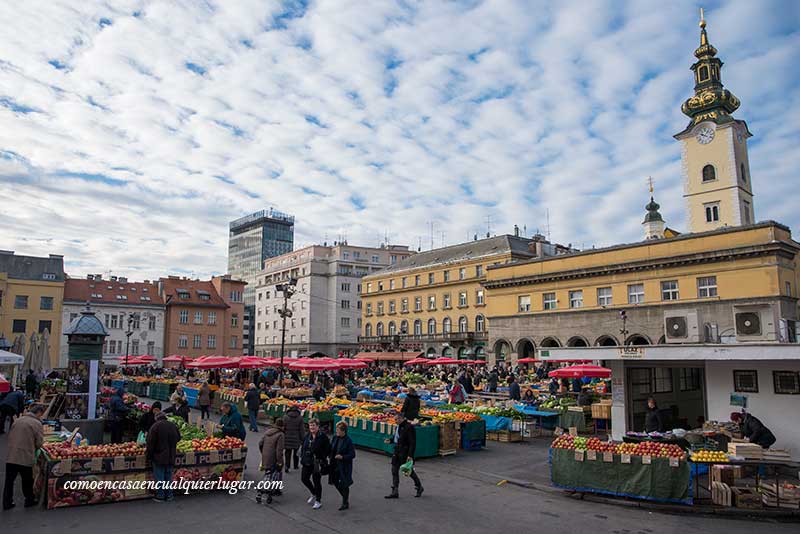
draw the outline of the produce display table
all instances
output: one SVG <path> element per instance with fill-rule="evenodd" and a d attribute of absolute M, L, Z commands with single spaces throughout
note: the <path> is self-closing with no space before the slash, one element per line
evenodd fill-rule
<path fill-rule="evenodd" d="M 122 456 L 111 458 L 50 459 L 46 453 L 39 456 L 39 473 L 34 488 L 41 493 L 48 509 L 142 499 L 153 497 L 147 490 L 75 489 L 64 489 L 65 482 L 72 480 L 105 481 L 142 481 L 153 480 L 152 467 L 147 464 L 144 456 Z M 173 480 L 183 480 L 199 481 L 214 480 L 233 481 L 242 479 L 247 448 L 197 452 L 177 453 L 176 465 L 173 469 Z M 183 493 L 176 490 L 176 495 Z"/>
<path fill-rule="evenodd" d="M 395 445 L 384 443 L 384 440 L 393 438 L 396 425 L 386 422 L 377 422 L 364 419 L 349 417 L 344 417 L 336 415 L 333 420 L 335 424 L 343 420 L 348 424 L 348 434 L 356 446 L 392 454 Z M 416 425 L 415 429 L 416 435 L 416 444 L 415 459 L 438 456 L 439 447 L 439 425 Z"/>
<path fill-rule="evenodd" d="M 161 401 L 169 401 L 171 394 L 175 391 L 177 384 L 175 383 L 151 382 L 149 388 L 149 397 Z"/>
<path fill-rule="evenodd" d="M 127 382 L 125 388 L 128 393 L 131 393 L 141 397 L 145 397 L 149 396 L 148 392 L 150 381 L 138 381 L 134 380 Z"/>
<path fill-rule="evenodd" d="M 576 459 L 580 454 L 575 450 L 550 448 L 551 481 L 555 487 L 581 492 L 606 494 L 662 502 L 692 504 L 692 473 L 688 461 L 677 461 L 677 467 L 670 466 L 672 459 L 652 457 L 650 465 L 643 463 L 643 456 L 629 455 L 630 463 L 622 463 L 622 455 L 613 454 L 611 463 L 604 461 L 603 453 L 597 451 L 595 460 L 588 460 L 588 451 L 583 452 L 583 462 Z"/>
<path fill-rule="evenodd" d="M 543 429 L 554 430 L 557 425 L 557 420 L 560 415 L 558 412 L 548 411 L 542 411 L 530 406 L 529 406 L 519 404 L 514 407 L 524 414 L 525 418 L 531 420 L 535 419 L 538 423 L 539 435 L 542 434 Z"/>
<path fill-rule="evenodd" d="M 301 409 L 300 412 L 303 419 L 306 423 L 312 418 L 316 418 L 322 423 L 332 422 L 334 417 L 334 412 L 329 410 L 319 411 L 314 411 L 303 409 Z M 265 403 L 263 406 L 265 412 L 268 417 L 275 418 L 280 418 L 284 416 L 289 406 L 284 404 L 273 404 Z"/>
<path fill-rule="evenodd" d="M 561 413 L 558 420 L 558 426 L 565 429 L 568 429 L 572 427 L 576 427 L 578 432 L 586 432 L 588 429 L 586 423 L 586 417 L 584 413 L 572 411 L 566 411 Z"/>

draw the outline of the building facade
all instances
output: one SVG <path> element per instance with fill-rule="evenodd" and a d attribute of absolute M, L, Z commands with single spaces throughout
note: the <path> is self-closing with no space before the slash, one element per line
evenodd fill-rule
<path fill-rule="evenodd" d="M 242 280 L 248 283 L 245 289 L 244 296 L 243 341 L 242 346 L 244 354 L 253 354 L 252 338 L 255 326 L 253 319 L 255 302 L 256 275 L 263 269 L 264 260 L 293 251 L 294 217 L 270 208 L 269 210 L 262 210 L 231 222 L 229 228 L 228 272 L 233 279 Z"/>
<path fill-rule="evenodd" d="M 103 360 L 121 358 L 127 355 L 136 356 L 148 354 L 157 358 L 159 362 L 165 356 L 164 345 L 166 318 L 166 309 L 157 283 L 146 280 L 142 282 L 131 282 L 125 277 L 110 276 L 105 280 L 101 274 L 89 275 L 85 279 L 67 278 L 65 284 L 62 323 L 65 329 L 84 310 L 87 304 L 91 305 L 97 317 L 104 323 L 109 335 L 105 339 L 102 352 Z M 68 346 L 63 342 L 59 361 L 62 368 L 67 365 Z"/>
<path fill-rule="evenodd" d="M 158 280 L 159 293 L 166 307 L 164 345 L 166 355 L 178 354 L 195 358 L 202 355 L 240 356 L 242 352 L 244 306 L 243 297 L 245 282 L 233 279 L 228 274 L 203 281 L 189 279 L 183 277 L 172 276 Z"/>
<path fill-rule="evenodd" d="M 562 248 L 548 243 L 540 236 L 536 238 L 501 235 L 418 253 L 362 280 L 362 335 L 360 340 L 363 350 L 394 350 L 421 351 L 432 357 L 485 358 L 488 337 L 487 310 L 488 299 L 482 284 L 490 267 L 532 258 L 538 254 L 551 255 L 558 253 Z"/>
<path fill-rule="evenodd" d="M 51 254 L 47 257 L 40 257 L 16 255 L 13 251 L 0 251 L 0 337 L 5 337 L 10 344 L 20 336 L 24 336 L 29 344 L 31 335 L 49 333 L 49 353 L 51 365 L 57 366 L 62 341 L 60 337 L 65 277 L 63 262 L 63 256 Z"/>
<path fill-rule="evenodd" d="M 292 316 L 286 320 L 285 356 L 295 356 L 308 352 L 321 352 L 329 356 L 350 355 L 358 351 L 358 338 L 361 327 L 361 293 L 363 277 L 392 266 L 413 254 L 406 246 L 390 245 L 377 248 L 355 246 L 336 242 L 333 246 L 311 246 L 265 261 L 265 268 L 258 278 L 257 287 L 255 328 L 256 354 L 262 356 L 280 356 L 283 323 L 278 311 L 284 304 L 284 294 L 275 288 L 276 284 L 286 283 L 292 279 L 296 280 L 295 293 L 287 303 Z"/>

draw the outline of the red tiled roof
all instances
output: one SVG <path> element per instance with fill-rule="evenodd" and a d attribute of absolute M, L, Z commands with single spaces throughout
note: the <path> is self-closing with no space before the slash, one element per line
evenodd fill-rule
<path fill-rule="evenodd" d="M 218 293 L 211 281 L 207 281 L 172 278 L 160 278 L 163 285 L 163 294 L 167 305 L 188 305 L 209 307 L 228 308 L 229 306 Z M 184 299 L 179 295 L 181 289 L 184 294 L 189 296 Z M 209 299 L 201 299 L 201 295 L 208 293 Z"/>
<path fill-rule="evenodd" d="M 153 283 L 135 282 L 122 282 L 111 280 L 95 280 L 67 278 L 65 282 L 64 301 L 101 303 L 123 305 L 164 305 L 163 300 L 159 294 L 157 285 Z"/>

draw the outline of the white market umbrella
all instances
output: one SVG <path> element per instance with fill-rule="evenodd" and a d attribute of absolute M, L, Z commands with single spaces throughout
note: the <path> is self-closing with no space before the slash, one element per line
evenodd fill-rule
<path fill-rule="evenodd" d="M 31 369 L 35 369 L 37 356 L 37 351 L 36 334 L 32 332 L 30 339 L 30 344 L 26 353 L 23 365 L 21 370 L 24 373 Z"/>
<path fill-rule="evenodd" d="M 40 338 L 39 354 L 40 358 L 39 365 L 39 371 L 45 375 L 51 371 L 51 361 L 49 351 L 50 347 L 49 340 L 50 334 L 48 329 L 45 329 Z"/>

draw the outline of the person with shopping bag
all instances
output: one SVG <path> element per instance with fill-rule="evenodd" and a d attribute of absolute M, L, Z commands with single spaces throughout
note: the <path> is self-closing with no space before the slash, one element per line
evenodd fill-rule
<path fill-rule="evenodd" d="M 330 440 L 320 428 L 318 419 L 312 418 L 308 423 L 309 431 L 304 440 L 301 450 L 301 481 L 311 493 L 307 502 L 317 509 L 321 508 L 322 493 L 321 476 L 329 474 L 329 465 L 328 460 L 330 449 Z"/>
<path fill-rule="evenodd" d="M 352 473 L 353 469 L 353 461 L 355 457 L 355 448 L 351 438 L 347 435 L 348 427 L 344 421 L 341 421 L 336 424 L 336 431 L 331 443 L 329 484 L 334 486 L 342 497 L 342 503 L 338 511 L 348 510 L 349 506 L 349 497 L 350 487 L 353 483 Z"/>
<path fill-rule="evenodd" d="M 259 442 L 259 449 L 261 452 L 261 470 L 265 472 L 263 480 L 271 482 L 277 482 L 282 480 L 282 472 L 284 457 L 284 445 L 285 441 L 284 424 L 283 419 L 277 419 L 274 424 L 268 428 L 262 437 Z M 266 503 L 271 504 L 274 495 L 279 495 L 279 491 L 273 490 L 267 491 L 259 490 L 255 500 L 261 504 L 263 494 L 267 495 Z"/>
<path fill-rule="evenodd" d="M 396 426 L 397 426 L 393 439 L 386 439 L 386 443 L 394 443 L 395 446 L 391 460 L 392 486 L 390 494 L 385 496 L 386 499 L 395 499 L 399 498 L 399 476 L 401 470 L 412 479 L 415 485 L 416 492 L 415 497 L 421 497 L 424 490 L 421 481 L 416 473 L 413 465 L 416 443 L 416 435 L 414 426 L 409 422 L 401 412 L 394 413 Z"/>

